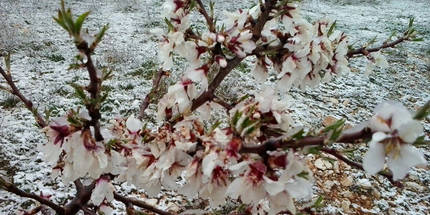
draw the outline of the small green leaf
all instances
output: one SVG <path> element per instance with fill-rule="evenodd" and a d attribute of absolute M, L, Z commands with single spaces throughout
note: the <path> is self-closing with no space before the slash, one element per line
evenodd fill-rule
<path fill-rule="evenodd" d="M 304 137 L 305 132 L 304 129 L 302 129 L 296 133 L 290 137 L 292 137 L 292 139 L 299 140 L 303 139 Z"/>
<path fill-rule="evenodd" d="M 96 37 L 93 43 L 91 44 L 90 49 L 92 51 L 94 51 L 97 46 L 101 41 L 106 32 L 109 28 L 109 24 L 106 24 L 100 31 L 96 36 Z"/>
<path fill-rule="evenodd" d="M 208 133 L 210 134 L 211 133 L 218 127 L 220 127 L 218 126 L 222 124 L 222 122 L 220 121 L 216 121 L 211 127 Z"/>
<path fill-rule="evenodd" d="M 88 99 L 84 91 L 83 87 L 77 84 L 73 83 L 69 84 L 75 89 L 75 95 L 81 100 L 85 103 Z"/>
<path fill-rule="evenodd" d="M 238 121 L 242 116 L 242 112 L 236 111 L 231 121 L 233 127 L 236 126 L 236 125 Z"/>
<path fill-rule="evenodd" d="M 425 105 L 418 110 L 414 117 L 415 120 L 422 120 L 426 118 L 430 113 L 430 99 Z"/>
<path fill-rule="evenodd" d="M 430 143 L 430 141 L 429 140 L 425 140 L 425 136 L 424 135 L 419 137 L 414 141 L 413 145 L 416 146 L 422 146 L 429 145 Z"/>
<path fill-rule="evenodd" d="M 324 206 L 322 203 L 323 203 L 324 198 L 321 196 L 320 195 L 313 205 L 314 208 L 320 208 Z"/>
<path fill-rule="evenodd" d="M 168 26 L 168 32 L 173 32 L 174 31 L 174 27 L 172 23 L 165 17 L 164 22 L 165 20 L 165 22 Z"/>
<path fill-rule="evenodd" d="M 80 33 L 83 23 L 90 13 L 90 11 L 86 12 L 79 16 L 76 20 L 75 24 L 75 28 L 77 32 L 75 33 L 79 34 L 80 34 Z"/>
<path fill-rule="evenodd" d="M 411 39 L 411 41 L 417 42 L 421 42 L 425 40 L 422 38 L 413 38 L 415 39 Z"/>
<path fill-rule="evenodd" d="M 409 22 L 408 27 L 411 28 L 412 28 L 414 21 L 414 17 L 411 17 L 409 20 Z"/>
<path fill-rule="evenodd" d="M 324 133 L 326 133 L 332 130 L 336 130 L 344 125 L 345 121 L 344 119 L 341 119 L 337 121 L 336 122 L 329 126 L 324 129 L 323 130 Z"/>
<path fill-rule="evenodd" d="M 303 171 L 298 174 L 296 175 L 299 177 L 303 178 L 307 180 L 309 179 L 309 172 L 305 171 Z"/>
<path fill-rule="evenodd" d="M 334 31 L 336 26 L 336 22 L 338 21 L 334 21 L 330 27 L 328 32 L 327 35 L 330 36 Z"/>

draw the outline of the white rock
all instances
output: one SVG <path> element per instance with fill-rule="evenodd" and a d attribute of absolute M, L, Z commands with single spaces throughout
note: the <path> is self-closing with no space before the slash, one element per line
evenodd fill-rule
<path fill-rule="evenodd" d="M 331 169 L 333 167 L 331 163 L 328 161 L 321 158 L 320 158 L 316 160 L 314 164 L 315 166 L 316 167 L 321 170 Z"/>

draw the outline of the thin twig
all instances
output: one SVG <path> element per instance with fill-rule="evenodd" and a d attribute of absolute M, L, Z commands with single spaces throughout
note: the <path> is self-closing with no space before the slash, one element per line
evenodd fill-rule
<path fill-rule="evenodd" d="M 199 6 L 199 11 L 205 18 L 208 25 L 209 31 L 211 32 L 215 32 L 215 26 L 213 21 L 213 17 L 209 16 L 209 15 L 206 10 L 201 0 L 196 0 L 196 1 Z"/>
<path fill-rule="evenodd" d="M 381 45 L 377 47 L 371 48 L 363 47 L 356 49 L 348 51 L 347 56 L 349 58 L 355 57 L 359 55 L 367 55 L 367 54 L 372 52 L 376 52 L 382 49 L 387 48 L 392 48 L 396 45 L 407 40 L 408 40 L 408 38 L 407 36 L 403 36 L 394 41 L 390 42 L 386 42 Z"/>
<path fill-rule="evenodd" d="M 38 202 L 51 208 L 59 214 L 63 214 L 65 213 L 65 209 L 53 202 L 38 195 L 32 193 L 26 192 L 20 189 L 13 184 L 4 180 L 0 178 L 0 189 L 4 189 L 4 190 L 15 194 L 19 196 L 29 198 L 38 201 Z"/>
<path fill-rule="evenodd" d="M 158 93 L 160 83 L 162 78 L 166 73 L 164 70 L 160 69 L 156 74 L 156 75 L 153 80 L 153 84 L 152 88 L 140 105 L 139 118 L 140 119 L 142 119 L 144 116 L 145 115 L 145 111 L 149 105 L 152 101 L 152 99 L 151 99 L 154 95 L 154 94 Z"/>
<path fill-rule="evenodd" d="M 122 196 L 119 194 L 115 192 L 114 195 L 115 200 L 119 201 L 123 203 L 127 206 L 130 204 L 134 205 L 152 212 L 162 215 L 172 215 L 174 214 L 160 209 L 159 209 L 144 202 L 134 198 L 130 198 Z"/>
<path fill-rule="evenodd" d="M 350 160 L 341 154 L 337 150 L 325 148 L 322 148 L 321 151 L 322 151 L 329 154 L 334 156 L 338 159 L 355 168 L 360 170 L 364 170 L 363 166 L 361 164 Z M 379 172 L 378 174 L 384 177 L 390 181 L 391 183 L 392 184 L 398 187 L 402 187 L 402 185 L 400 182 L 396 181 L 393 180 L 393 178 L 392 174 L 385 172 Z"/>
<path fill-rule="evenodd" d="M 227 111 L 227 112 L 233 108 L 234 107 L 222 99 L 215 95 L 213 101 L 214 102 L 220 105 L 226 109 Z"/>
<path fill-rule="evenodd" d="M 33 103 L 24 96 L 15 84 L 13 80 L 12 76 L 10 73 L 6 73 L 0 66 L 0 73 L 6 81 L 9 86 L 12 89 L 7 89 L 9 92 L 16 96 L 23 102 L 25 106 L 34 116 L 39 127 L 46 127 L 47 125 L 46 121 L 45 120 L 34 106 Z"/>

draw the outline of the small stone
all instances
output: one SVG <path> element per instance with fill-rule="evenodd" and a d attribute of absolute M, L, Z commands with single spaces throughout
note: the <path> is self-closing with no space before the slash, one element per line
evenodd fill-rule
<path fill-rule="evenodd" d="M 358 181 L 358 185 L 363 188 L 368 189 L 372 188 L 372 185 L 368 179 L 359 179 Z"/>
<path fill-rule="evenodd" d="M 176 212 L 180 211 L 180 207 L 176 204 L 172 202 L 170 202 L 167 206 L 167 210 L 172 212 Z"/>
<path fill-rule="evenodd" d="M 409 181 L 404 183 L 406 188 L 406 189 L 414 191 L 421 192 L 425 191 L 426 188 L 422 186 L 415 182 Z"/>
<path fill-rule="evenodd" d="M 331 125 L 335 123 L 338 119 L 332 116 L 328 116 L 324 118 L 323 123 L 324 127 L 330 126 Z"/>
<path fill-rule="evenodd" d="M 346 106 L 350 103 L 350 100 L 349 99 L 346 99 L 343 101 L 343 105 Z"/>
<path fill-rule="evenodd" d="M 374 189 L 372 191 L 373 196 L 378 199 L 381 197 L 381 194 L 378 190 Z"/>
<path fill-rule="evenodd" d="M 332 168 L 332 164 L 328 161 L 321 158 L 320 158 L 316 160 L 314 166 L 315 164 L 315 167 L 321 170 L 331 169 Z"/>
<path fill-rule="evenodd" d="M 332 181 L 326 181 L 324 184 L 324 188 L 327 188 L 325 189 L 330 190 L 331 189 L 333 185 L 334 185 L 336 184 Z"/>
<path fill-rule="evenodd" d="M 329 101 L 336 105 L 340 102 L 335 98 L 329 98 Z"/>
<path fill-rule="evenodd" d="M 345 187 L 348 187 L 352 185 L 353 184 L 353 180 L 351 176 L 346 176 L 348 177 L 344 177 L 341 181 L 341 185 Z"/>
<path fill-rule="evenodd" d="M 352 196 L 352 192 L 348 191 L 344 191 L 343 193 L 342 191 L 342 196 L 346 197 L 347 198 L 353 197 Z"/>
<path fill-rule="evenodd" d="M 335 172 L 336 173 L 340 173 L 339 164 L 339 162 L 335 161 L 333 167 L 333 168 Z"/>
<path fill-rule="evenodd" d="M 348 212 L 349 212 L 351 203 L 347 198 L 346 200 L 344 200 L 341 202 L 341 206 L 343 210 L 343 211 Z"/>

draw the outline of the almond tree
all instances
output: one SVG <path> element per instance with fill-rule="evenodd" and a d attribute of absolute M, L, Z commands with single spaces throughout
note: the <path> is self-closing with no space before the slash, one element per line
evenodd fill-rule
<path fill-rule="evenodd" d="M 221 23 L 216 21 L 212 2 L 207 10 L 201 0 L 167 0 L 163 6 L 168 31 L 162 37 L 159 47 L 160 68 L 154 79 L 153 89 L 142 101 L 138 118 L 133 115 L 111 120 L 105 124 L 101 123 L 101 107 L 108 94 L 103 89 L 103 82 L 113 76 L 111 71 L 98 69 L 94 64 L 93 55 L 108 29 L 107 24 L 94 36 L 81 29 L 90 12 L 75 17 L 62 0 L 55 20 L 72 38 L 77 50 L 76 63 L 71 65 L 71 69 L 86 70 L 90 79 L 87 86 L 72 84 L 83 108 L 69 111 L 67 115 L 47 120 L 20 91 L 15 84 L 11 72 L 10 55 L 5 55 L 4 69 L 0 66 L 0 73 L 6 82 L 0 88 L 17 96 L 33 114 L 42 132 L 46 134 L 47 140 L 40 148 L 51 165 L 53 177 L 60 177 L 64 183 L 74 183 L 77 191 L 75 197 L 64 205 L 60 205 L 46 197 L 23 191 L 6 179 L 0 178 L 0 188 L 20 196 L 33 199 L 43 204 L 27 214 L 34 214 L 43 209 L 60 214 L 75 214 L 82 210 L 85 214 L 110 214 L 113 210 L 111 202 L 116 200 L 125 204 L 128 214 L 139 214 L 139 208 L 161 214 L 172 214 L 133 198 L 122 195 L 114 185 L 127 182 L 145 190 L 147 195 L 154 196 L 160 193 L 162 187 L 175 191 L 191 199 L 198 198 L 207 199 L 212 208 L 224 205 L 227 199 L 233 199 L 247 206 L 240 213 L 251 214 L 267 214 L 310 212 L 309 208 L 296 209 L 295 200 L 310 200 L 314 176 L 304 160 L 304 154 L 322 152 L 330 154 L 353 167 L 386 178 L 395 186 L 401 186 L 400 179 L 404 178 L 412 167 L 426 162 L 422 153 L 412 145 L 417 141 L 422 141 L 423 127 L 419 121 L 429 114 L 429 101 L 416 113 L 412 114 L 400 103 L 388 101 L 377 106 L 373 117 L 360 125 L 348 130 L 344 129 L 344 120 L 340 120 L 324 129 L 320 134 L 307 133 L 296 126 L 288 109 L 288 100 L 281 98 L 278 94 L 287 94 L 292 87 L 314 87 L 349 71 L 348 60 L 355 57 L 365 57 L 369 59 L 368 72 L 376 66 L 386 67 L 388 63 L 379 51 L 406 41 L 418 41 L 412 20 L 404 33 L 375 47 L 351 48 L 348 43 L 348 35 L 335 29 L 336 22 L 321 20 L 311 23 L 302 17 L 297 6 L 293 1 L 261 0 L 253 8 L 223 13 Z M 242 98 L 231 104 L 223 100 L 216 94 L 219 86 L 232 70 L 248 57 L 255 57 L 253 74 L 257 80 L 264 82 L 270 73 L 276 73 L 277 87 L 263 86 L 260 92 Z M 174 56 L 183 57 L 188 62 L 176 83 L 169 87 L 159 101 L 153 99 L 159 90 L 160 84 L 172 68 Z M 348 147 L 361 142 L 369 142 L 369 150 L 364 156 L 363 165 L 350 160 L 331 146 L 334 142 Z M 142 119 L 149 104 L 157 101 L 159 127 L 153 130 L 147 129 Z M 206 21 L 206 32 L 198 33 L 191 26 L 190 14 L 197 10 Z M 227 114 L 209 129 L 204 127 L 214 109 L 226 109 Z M 91 179 L 91 183 L 84 185 L 81 179 Z M 390 170 L 383 169 L 386 161 Z"/>

